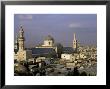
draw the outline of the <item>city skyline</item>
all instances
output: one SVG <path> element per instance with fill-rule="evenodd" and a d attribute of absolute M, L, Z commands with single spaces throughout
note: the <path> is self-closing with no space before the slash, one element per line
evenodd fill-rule
<path fill-rule="evenodd" d="M 22 25 L 25 33 L 25 40 L 26 38 L 25 46 L 28 47 L 36 46 L 38 44 L 42 43 L 46 36 L 50 35 L 55 39 L 55 43 L 60 43 L 65 46 L 72 46 L 73 38 L 73 33 L 76 33 L 76 38 L 81 44 L 92 45 L 96 45 L 97 43 L 97 15 L 95 14 L 15 14 L 14 19 L 14 36 L 15 38 L 17 34 L 21 25 Z"/>

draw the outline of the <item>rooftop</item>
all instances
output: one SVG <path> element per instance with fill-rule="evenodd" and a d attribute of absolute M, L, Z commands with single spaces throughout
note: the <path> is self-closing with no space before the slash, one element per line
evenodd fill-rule
<path fill-rule="evenodd" d="M 55 50 L 52 48 L 32 48 L 32 54 L 56 54 Z"/>
<path fill-rule="evenodd" d="M 67 53 L 70 54 L 75 52 L 75 50 L 71 47 L 63 47 L 63 53 Z"/>

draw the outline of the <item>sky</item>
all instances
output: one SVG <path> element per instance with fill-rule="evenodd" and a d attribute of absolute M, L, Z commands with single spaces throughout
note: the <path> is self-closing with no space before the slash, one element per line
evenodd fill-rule
<path fill-rule="evenodd" d="M 34 47 L 38 44 L 43 43 L 44 40 L 46 36 L 51 35 L 54 39 L 56 44 L 57 43 L 61 43 L 63 46 L 68 47 L 66 46 L 72 47 L 73 39 L 73 34 L 76 33 L 76 38 L 80 44 L 85 45 L 97 45 L 97 15 L 95 14 L 15 14 L 14 17 L 14 37 L 15 39 L 17 34 L 18 34 L 20 26 L 22 25 L 24 30 L 25 40 L 25 47 Z"/>

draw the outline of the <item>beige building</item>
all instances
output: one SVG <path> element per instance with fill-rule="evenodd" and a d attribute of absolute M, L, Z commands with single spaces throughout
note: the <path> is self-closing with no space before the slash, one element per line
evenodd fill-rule
<path fill-rule="evenodd" d="M 52 36 L 48 35 L 49 36 L 45 37 L 43 44 L 38 45 L 34 48 L 51 48 L 55 49 L 56 52 L 58 52 L 58 49 L 56 45 L 55 47 L 54 38 Z"/>
<path fill-rule="evenodd" d="M 24 43 L 25 40 L 24 35 L 24 31 L 21 25 L 19 32 L 19 34 L 16 40 L 14 50 L 14 59 L 18 61 L 25 61 L 30 58 L 32 57 L 32 51 L 30 50 L 25 50 Z"/>
<path fill-rule="evenodd" d="M 61 54 L 61 59 L 63 59 L 69 62 L 73 62 L 75 59 L 74 55 L 72 54 Z"/>
<path fill-rule="evenodd" d="M 86 55 L 85 55 L 82 53 L 80 53 L 79 56 L 82 60 L 83 59 L 87 58 Z"/>
<path fill-rule="evenodd" d="M 66 63 L 66 67 L 69 68 L 74 68 L 75 67 L 75 63 L 73 62 L 68 62 L 70 63 Z"/>
<path fill-rule="evenodd" d="M 45 37 L 43 44 L 38 45 L 34 48 L 51 48 L 55 50 L 55 52 L 59 55 L 57 56 L 61 55 L 61 53 L 63 46 L 61 44 L 55 43 L 54 38 L 52 36 L 48 35 L 49 36 Z"/>
<path fill-rule="evenodd" d="M 49 34 L 47 37 L 45 37 L 43 44 L 38 45 L 34 48 L 54 48 L 55 46 L 54 45 L 54 41 L 53 36 L 52 38 Z"/>

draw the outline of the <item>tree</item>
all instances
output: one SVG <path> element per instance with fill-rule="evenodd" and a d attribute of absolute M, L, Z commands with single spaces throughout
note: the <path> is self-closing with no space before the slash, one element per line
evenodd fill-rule
<path fill-rule="evenodd" d="M 80 75 L 81 76 L 87 76 L 87 74 L 84 70 Z"/>
<path fill-rule="evenodd" d="M 45 76 L 46 74 L 46 70 L 41 68 L 39 72 L 40 74 L 40 76 Z"/>
<path fill-rule="evenodd" d="M 77 67 L 75 67 L 74 70 L 74 74 L 72 75 L 76 76 L 79 76 L 80 74 Z"/>
<path fill-rule="evenodd" d="M 80 74 L 77 67 L 75 67 L 73 71 L 69 71 L 67 75 L 70 76 L 80 76 Z"/>
<path fill-rule="evenodd" d="M 70 76 L 74 76 L 74 72 L 73 71 L 69 71 L 67 75 Z"/>

